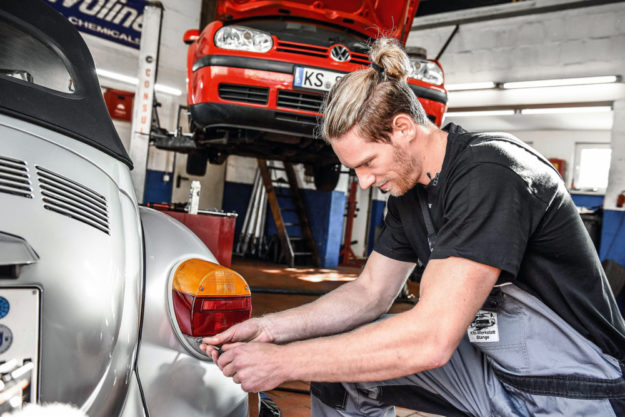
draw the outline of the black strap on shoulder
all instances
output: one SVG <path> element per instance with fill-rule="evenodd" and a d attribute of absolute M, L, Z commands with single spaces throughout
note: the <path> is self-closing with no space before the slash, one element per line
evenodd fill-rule
<path fill-rule="evenodd" d="M 427 234 L 428 243 L 430 251 L 432 251 L 436 240 L 436 231 L 433 224 L 428 205 L 427 193 L 423 187 L 417 185 L 418 197 L 419 201 L 426 228 Z"/>

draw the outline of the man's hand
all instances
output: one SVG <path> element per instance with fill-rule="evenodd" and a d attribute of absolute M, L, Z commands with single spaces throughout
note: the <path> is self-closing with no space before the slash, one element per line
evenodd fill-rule
<path fill-rule="evenodd" d="M 270 390 L 284 382 L 288 378 L 284 375 L 281 375 L 280 370 L 281 361 L 285 359 L 280 357 L 280 346 L 267 343 L 252 342 L 248 343 L 231 344 L 224 348 L 223 352 L 215 361 L 225 376 L 232 377 L 233 381 L 238 384 L 247 392 L 256 392 Z"/>
<path fill-rule="evenodd" d="M 253 318 L 237 324 L 231 327 L 227 330 L 221 333 L 211 337 L 207 337 L 203 339 L 200 348 L 204 351 L 216 361 L 218 353 L 213 346 L 219 346 L 224 348 L 228 348 L 229 344 L 241 342 L 249 342 L 253 341 L 260 342 L 273 342 L 274 338 L 269 329 L 269 320 L 261 316 L 261 318 Z"/>

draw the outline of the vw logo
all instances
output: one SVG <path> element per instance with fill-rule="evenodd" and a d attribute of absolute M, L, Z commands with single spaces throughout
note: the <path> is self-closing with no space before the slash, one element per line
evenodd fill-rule
<path fill-rule="evenodd" d="M 345 62 L 349 60 L 350 58 L 350 53 L 348 49 L 344 46 L 342 45 L 336 45 L 331 48 L 330 55 L 335 61 L 341 62 Z"/>

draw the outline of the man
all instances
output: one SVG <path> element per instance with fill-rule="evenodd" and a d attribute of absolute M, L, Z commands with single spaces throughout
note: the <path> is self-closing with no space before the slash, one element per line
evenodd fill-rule
<path fill-rule="evenodd" d="M 313 416 L 394 416 L 392 404 L 447 415 L 497 416 L 570 415 L 625 416 L 625 327 L 592 244 L 559 175 L 544 158 L 515 138 L 504 134 L 471 134 L 452 124 L 442 131 L 430 123 L 405 81 L 410 61 L 394 42 L 382 39 L 372 46 L 370 56 L 373 67 L 344 76 L 327 96 L 323 132 L 344 165 L 355 170 L 363 189 L 373 185 L 390 193 L 384 230 L 358 279 L 345 284 L 309 305 L 246 321 L 215 337 L 205 338 L 203 347 L 227 376 L 249 391 L 268 390 L 288 380 L 324 381 L 311 384 Z M 418 259 L 427 265 L 422 276 L 419 301 L 411 311 L 378 320 L 389 308 Z M 223 346 L 220 357 L 212 346 Z"/>

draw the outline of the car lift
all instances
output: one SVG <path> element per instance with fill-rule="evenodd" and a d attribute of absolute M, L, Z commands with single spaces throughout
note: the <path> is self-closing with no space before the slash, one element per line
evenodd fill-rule
<path fill-rule="evenodd" d="M 131 175 L 138 203 L 143 203 L 144 195 L 150 135 L 152 123 L 152 113 L 154 97 L 154 88 L 156 79 L 163 11 L 163 5 L 159 2 L 148 2 L 144 9 L 142 31 L 140 43 L 139 56 L 138 83 L 134 100 L 129 154 L 134 166 Z"/>

